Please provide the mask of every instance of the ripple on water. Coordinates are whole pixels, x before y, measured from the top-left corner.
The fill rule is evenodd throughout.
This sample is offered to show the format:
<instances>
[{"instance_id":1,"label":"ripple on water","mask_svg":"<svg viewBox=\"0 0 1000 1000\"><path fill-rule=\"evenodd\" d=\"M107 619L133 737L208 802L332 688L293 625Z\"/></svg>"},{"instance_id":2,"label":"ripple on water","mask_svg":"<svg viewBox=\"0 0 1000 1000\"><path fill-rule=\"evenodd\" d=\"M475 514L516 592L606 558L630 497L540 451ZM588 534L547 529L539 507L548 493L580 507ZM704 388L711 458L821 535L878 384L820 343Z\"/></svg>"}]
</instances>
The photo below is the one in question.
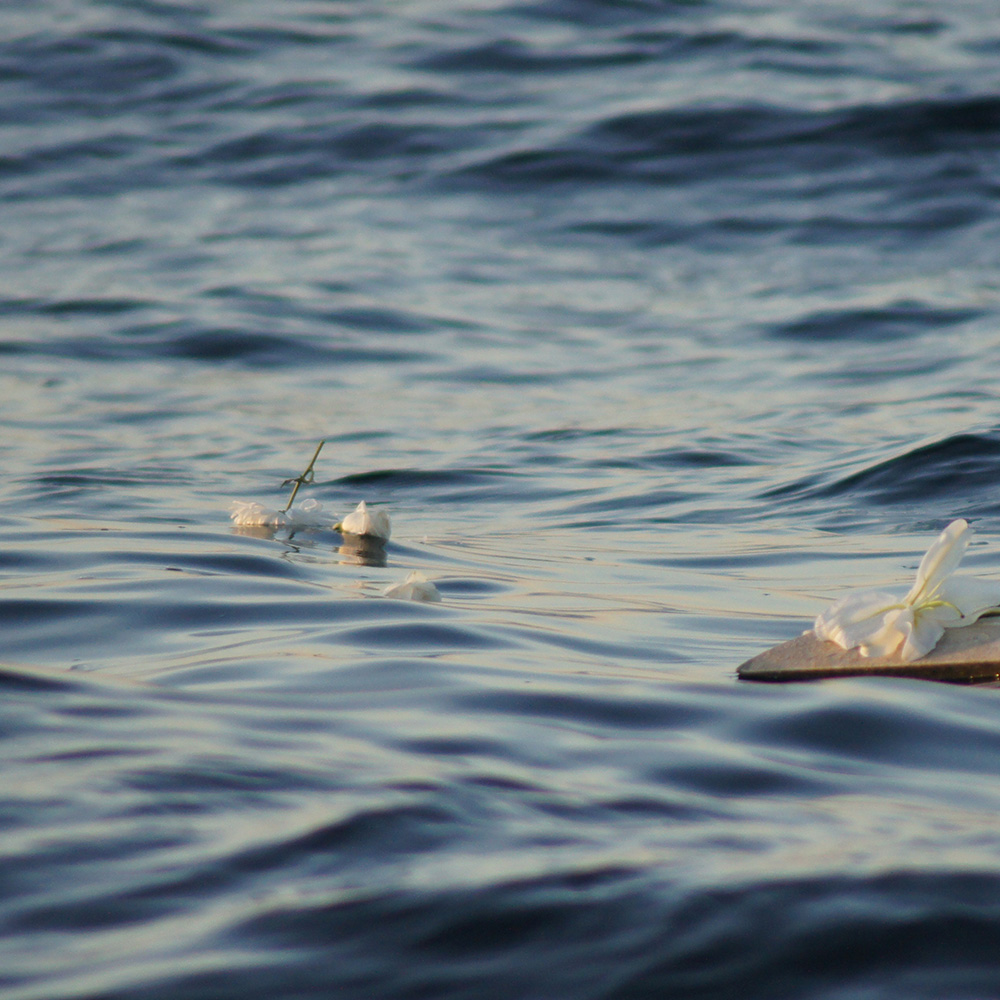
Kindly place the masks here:
<instances>
[{"instance_id":1,"label":"ripple on water","mask_svg":"<svg viewBox=\"0 0 1000 1000\"><path fill-rule=\"evenodd\" d=\"M0 302L2 497L0 723L0 988L16 998L134 1000L324 997L397 1000L952 997L998 996L1000 751L995 694L884 678L762 690L736 683L735 664L808 622L833 590L914 567L929 531L964 513L982 530L970 560L988 564L997 502L995 224L1000 117L991 9L972 0L925 15L897 3L800 5L538 0L513 4L239 4L64 4L6 4L0 41L5 293ZM313 494L341 516L363 498L391 510L395 535L375 556L324 530L236 533L226 517L229 497L273 498L325 435ZM382 598L412 568L433 575L445 600L433 607Z\"/></svg>"}]
</instances>

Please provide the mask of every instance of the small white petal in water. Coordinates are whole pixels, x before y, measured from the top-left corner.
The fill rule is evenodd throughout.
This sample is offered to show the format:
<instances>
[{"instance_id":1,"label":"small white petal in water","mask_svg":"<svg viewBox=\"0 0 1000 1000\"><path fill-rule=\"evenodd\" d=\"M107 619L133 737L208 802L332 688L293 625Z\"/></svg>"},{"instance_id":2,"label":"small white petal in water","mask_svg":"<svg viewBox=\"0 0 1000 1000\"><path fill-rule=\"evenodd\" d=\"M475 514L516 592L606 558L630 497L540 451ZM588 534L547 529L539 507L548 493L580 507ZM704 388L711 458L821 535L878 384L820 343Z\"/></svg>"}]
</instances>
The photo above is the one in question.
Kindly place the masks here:
<instances>
[{"instance_id":1,"label":"small white petal in water","mask_svg":"<svg viewBox=\"0 0 1000 1000\"><path fill-rule=\"evenodd\" d=\"M967 548L971 529L965 520L959 519L951 523L933 543L921 561L914 584L904 598L878 591L862 591L844 596L816 618L813 630L818 638L832 641L846 649L858 648L861 655L879 657L897 654L906 662L925 655L935 647L946 629L971 624L988 611L1000 608L1000 582L953 575Z\"/></svg>"},{"instance_id":2,"label":"small white petal in water","mask_svg":"<svg viewBox=\"0 0 1000 1000\"><path fill-rule=\"evenodd\" d=\"M384 540L388 540L391 532L389 513L381 509L369 510L365 501L361 501L355 510L345 517L341 522L334 526L336 530L346 534L378 538Z\"/></svg>"},{"instance_id":3,"label":"small white petal in water","mask_svg":"<svg viewBox=\"0 0 1000 1000\"><path fill-rule=\"evenodd\" d=\"M441 602L441 595L434 583L430 581L420 572L415 570L410 573L403 582L388 587L384 592L385 597L407 600L430 602Z\"/></svg>"},{"instance_id":4,"label":"small white petal in water","mask_svg":"<svg viewBox=\"0 0 1000 1000\"><path fill-rule=\"evenodd\" d=\"M315 499L308 499L284 513L285 522L288 526L299 527L329 525L329 517L323 514L323 504Z\"/></svg>"},{"instance_id":5,"label":"small white petal in water","mask_svg":"<svg viewBox=\"0 0 1000 1000\"><path fill-rule=\"evenodd\" d=\"M322 515L322 503L311 498L285 512L267 508L258 502L250 501L233 501L230 505L231 519L239 527L313 527L328 523Z\"/></svg>"},{"instance_id":6,"label":"small white petal in water","mask_svg":"<svg viewBox=\"0 0 1000 1000\"><path fill-rule=\"evenodd\" d=\"M280 514L277 510L265 508L262 504L252 501L232 501L230 505L231 519L237 526L252 527L271 527L278 526Z\"/></svg>"}]
</instances>

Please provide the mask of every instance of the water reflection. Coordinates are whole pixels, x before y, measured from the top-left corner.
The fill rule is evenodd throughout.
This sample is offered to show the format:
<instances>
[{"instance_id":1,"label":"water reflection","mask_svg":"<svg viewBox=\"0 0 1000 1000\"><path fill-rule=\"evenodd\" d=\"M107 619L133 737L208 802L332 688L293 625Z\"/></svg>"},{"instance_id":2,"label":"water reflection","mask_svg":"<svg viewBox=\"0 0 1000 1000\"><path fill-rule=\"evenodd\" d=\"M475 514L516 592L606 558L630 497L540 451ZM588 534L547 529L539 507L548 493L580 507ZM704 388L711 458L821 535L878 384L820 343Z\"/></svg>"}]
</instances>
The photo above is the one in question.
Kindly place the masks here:
<instances>
[{"instance_id":1,"label":"water reflection","mask_svg":"<svg viewBox=\"0 0 1000 1000\"><path fill-rule=\"evenodd\" d=\"M340 556L339 562L346 564L380 567L387 566L386 540L373 536L363 536L344 534L340 545L333 550ZM308 536L316 534L315 530L278 528L272 526L246 525L233 525L231 531L235 534L265 540L274 540L282 535L281 540L291 551L300 552L305 548L316 548L317 544L315 539Z\"/></svg>"},{"instance_id":2,"label":"water reflection","mask_svg":"<svg viewBox=\"0 0 1000 1000\"><path fill-rule=\"evenodd\" d=\"M336 548L342 563L381 567L386 566L387 562L384 540L371 536L364 536L344 535L343 544Z\"/></svg>"}]
</instances>

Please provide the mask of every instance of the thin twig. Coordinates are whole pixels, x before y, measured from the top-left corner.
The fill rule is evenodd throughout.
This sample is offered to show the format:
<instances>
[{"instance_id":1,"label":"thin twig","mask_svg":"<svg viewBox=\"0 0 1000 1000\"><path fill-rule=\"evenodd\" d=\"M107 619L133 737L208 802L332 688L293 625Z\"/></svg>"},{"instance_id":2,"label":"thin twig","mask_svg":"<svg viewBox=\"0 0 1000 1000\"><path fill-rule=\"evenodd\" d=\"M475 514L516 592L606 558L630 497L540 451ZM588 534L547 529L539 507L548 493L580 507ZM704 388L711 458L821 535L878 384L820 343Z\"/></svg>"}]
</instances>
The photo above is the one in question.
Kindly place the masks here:
<instances>
[{"instance_id":1,"label":"thin twig","mask_svg":"<svg viewBox=\"0 0 1000 1000\"><path fill-rule=\"evenodd\" d=\"M291 482L295 484L286 506L283 512L287 512L291 507L299 488L304 484L313 482L314 478L314 464L321 450L325 443L325 439L320 441L307 467L298 477L294 477L286 480L282 483L282 487L288 486Z\"/></svg>"}]
</instances>

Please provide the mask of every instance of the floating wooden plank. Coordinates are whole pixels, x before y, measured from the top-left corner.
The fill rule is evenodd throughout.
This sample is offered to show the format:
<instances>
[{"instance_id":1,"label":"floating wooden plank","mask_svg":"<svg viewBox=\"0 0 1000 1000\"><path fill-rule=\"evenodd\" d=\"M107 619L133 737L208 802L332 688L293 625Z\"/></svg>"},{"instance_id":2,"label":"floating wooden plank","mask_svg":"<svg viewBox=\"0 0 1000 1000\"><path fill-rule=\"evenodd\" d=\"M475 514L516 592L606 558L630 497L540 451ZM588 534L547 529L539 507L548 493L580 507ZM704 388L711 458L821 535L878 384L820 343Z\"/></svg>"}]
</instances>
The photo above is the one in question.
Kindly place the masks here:
<instances>
[{"instance_id":1,"label":"floating wooden plank","mask_svg":"<svg viewBox=\"0 0 1000 1000\"><path fill-rule=\"evenodd\" d=\"M810 631L761 653L741 665L736 672L741 680L775 682L811 680L836 677L879 675L918 678L959 683L983 683L1000 681L1000 617L988 617L968 626L946 630L936 647L924 657L906 662L897 657L864 657L856 650L844 650L835 643L819 639Z\"/></svg>"}]
</instances>

